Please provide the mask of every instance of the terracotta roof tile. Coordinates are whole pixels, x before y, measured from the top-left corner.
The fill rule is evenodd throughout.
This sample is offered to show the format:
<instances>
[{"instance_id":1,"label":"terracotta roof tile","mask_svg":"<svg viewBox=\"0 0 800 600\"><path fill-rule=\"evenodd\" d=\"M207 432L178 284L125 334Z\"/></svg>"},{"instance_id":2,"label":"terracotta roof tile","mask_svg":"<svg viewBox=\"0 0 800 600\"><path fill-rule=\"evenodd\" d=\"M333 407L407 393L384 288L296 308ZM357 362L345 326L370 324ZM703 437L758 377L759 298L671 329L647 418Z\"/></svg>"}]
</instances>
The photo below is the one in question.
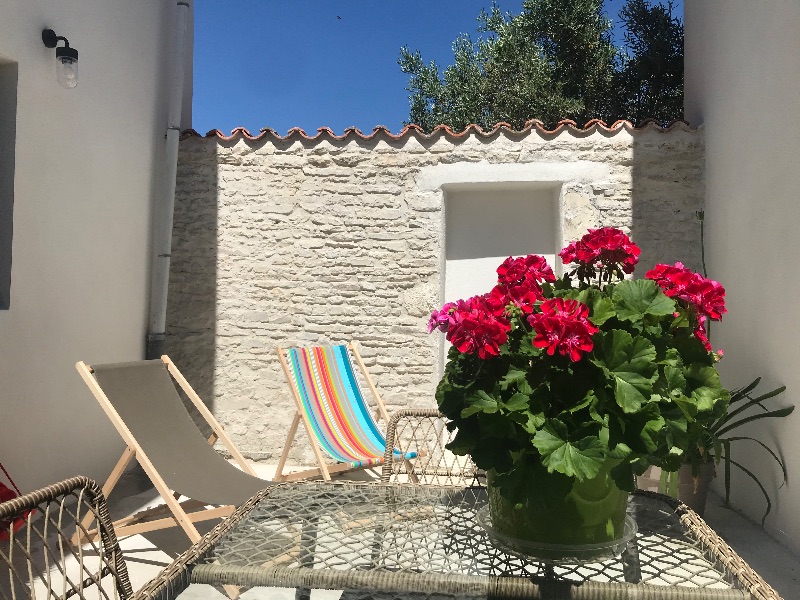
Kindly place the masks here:
<instances>
[{"instance_id":1,"label":"terracotta roof tile","mask_svg":"<svg viewBox=\"0 0 800 600\"><path fill-rule=\"evenodd\" d=\"M417 125L407 125L398 134L393 134L387 127L380 125L375 127L371 133L365 134L359 129L355 127L346 128L340 136L327 127L320 127L315 135L309 135L301 128L291 128L284 137L271 128L263 128L258 135L252 135L245 127L234 128L229 136L217 129L210 130L203 136L192 129L182 131L181 139L193 137L217 138L224 141L229 141L241 137L254 141L269 139L284 141L294 139L300 139L308 141L320 141L325 138L341 141L351 139L370 140L380 135L396 141L413 135L426 140L442 135L453 138L462 138L474 134L485 138L494 136L499 130L514 134L526 134L533 130L546 135L553 135L566 131L573 133L590 133L598 129L610 134L625 130L630 132L651 129L666 133L676 128L687 130L696 130L687 121L675 120L665 127L661 127L653 118L636 125L627 120L619 120L610 125L599 119L590 120L581 128L573 120L561 120L553 129L548 130L542 121L534 119L527 121L522 129L516 130L508 123L499 122L490 130L483 130L479 125L471 124L460 132L456 132L446 125L438 125L431 133L427 134Z\"/></svg>"}]
</instances>

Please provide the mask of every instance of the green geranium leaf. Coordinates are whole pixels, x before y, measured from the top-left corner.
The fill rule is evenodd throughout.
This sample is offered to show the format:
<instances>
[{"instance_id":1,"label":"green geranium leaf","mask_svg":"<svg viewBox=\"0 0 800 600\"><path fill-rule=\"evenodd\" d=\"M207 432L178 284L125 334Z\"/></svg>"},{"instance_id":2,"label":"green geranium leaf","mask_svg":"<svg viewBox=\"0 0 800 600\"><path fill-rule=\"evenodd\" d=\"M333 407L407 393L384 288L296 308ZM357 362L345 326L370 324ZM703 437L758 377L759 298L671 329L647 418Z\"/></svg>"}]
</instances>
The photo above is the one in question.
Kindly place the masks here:
<instances>
[{"instance_id":1,"label":"green geranium leaf","mask_svg":"<svg viewBox=\"0 0 800 600\"><path fill-rule=\"evenodd\" d=\"M609 446L614 447L618 444L625 444L637 453L646 454L656 451L659 445L659 440L665 423L657 403L649 403L643 407L641 411L633 414L625 415L619 414L609 417Z\"/></svg>"},{"instance_id":2,"label":"green geranium leaf","mask_svg":"<svg viewBox=\"0 0 800 600\"><path fill-rule=\"evenodd\" d=\"M671 347L666 349L665 356L661 361L662 364L671 366L676 367L683 367L683 361L680 354L677 349Z\"/></svg>"},{"instance_id":3,"label":"green geranium leaf","mask_svg":"<svg viewBox=\"0 0 800 600\"><path fill-rule=\"evenodd\" d=\"M698 412L709 412L713 411L716 401L727 399L727 392L722 388L717 370L711 366L704 366L696 364L692 364L683 371L687 381L687 384L691 390L691 398L696 404Z\"/></svg>"},{"instance_id":4,"label":"green geranium leaf","mask_svg":"<svg viewBox=\"0 0 800 600\"><path fill-rule=\"evenodd\" d=\"M514 424L507 416L499 412L490 413L482 412L477 416L481 441L487 441L493 438L497 438L501 440L508 440L514 436L515 428Z\"/></svg>"},{"instance_id":5,"label":"green geranium leaf","mask_svg":"<svg viewBox=\"0 0 800 600\"><path fill-rule=\"evenodd\" d=\"M671 400L676 404L687 420L690 422L694 421L698 411L696 402L682 394L679 396L674 396Z\"/></svg>"},{"instance_id":6,"label":"green geranium leaf","mask_svg":"<svg viewBox=\"0 0 800 600\"><path fill-rule=\"evenodd\" d=\"M633 492L636 486L634 472L632 466L629 462L624 462L611 469L610 474L618 488L625 491Z\"/></svg>"},{"instance_id":7,"label":"green geranium leaf","mask_svg":"<svg viewBox=\"0 0 800 600\"><path fill-rule=\"evenodd\" d=\"M529 407L530 396L520 393L514 393L508 401L504 403L506 409L510 411L518 411L527 410Z\"/></svg>"},{"instance_id":8,"label":"green geranium leaf","mask_svg":"<svg viewBox=\"0 0 800 600\"><path fill-rule=\"evenodd\" d=\"M595 288L587 288L579 292L575 297L575 299L587 305L590 310L590 319L595 325L600 326L608 320L616 315L614 304L611 299Z\"/></svg>"},{"instance_id":9,"label":"green geranium leaf","mask_svg":"<svg viewBox=\"0 0 800 600\"><path fill-rule=\"evenodd\" d=\"M499 383L501 390L506 390L510 386L525 380L527 374L526 371L518 369L512 366L505 375L501 378Z\"/></svg>"},{"instance_id":10,"label":"green geranium leaf","mask_svg":"<svg viewBox=\"0 0 800 600\"><path fill-rule=\"evenodd\" d=\"M541 356L543 350L534 346L532 342L535 337L535 333L527 333L521 337L519 348L519 352L521 356L532 358Z\"/></svg>"},{"instance_id":11,"label":"green geranium leaf","mask_svg":"<svg viewBox=\"0 0 800 600\"><path fill-rule=\"evenodd\" d=\"M665 423L666 437L667 444L671 447L677 447L679 448L686 447L689 439L687 434L688 428L688 422L686 418L668 418Z\"/></svg>"},{"instance_id":12,"label":"green geranium leaf","mask_svg":"<svg viewBox=\"0 0 800 600\"><path fill-rule=\"evenodd\" d=\"M664 368L664 379L667 387L667 391L670 396L681 395L686 387L686 380L684 376L682 368L674 366L666 365Z\"/></svg>"},{"instance_id":13,"label":"green geranium leaf","mask_svg":"<svg viewBox=\"0 0 800 600\"><path fill-rule=\"evenodd\" d=\"M573 406L569 407L569 412L573 413L577 412L592 403L598 401L593 391L589 391L579 403Z\"/></svg>"},{"instance_id":14,"label":"green geranium leaf","mask_svg":"<svg viewBox=\"0 0 800 600\"><path fill-rule=\"evenodd\" d=\"M645 279L627 280L621 282L615 287L612 297L618 319L634 322L641 321L643 315L663 316L672 315L675 311L675 302L666 296L654 281Z\"/></svg>"},{"instance_id":15,"label":"green geranium leaf","mask_svg":"<svg viewBox=\"0 0 800 600\"><path fill-rule=\"evenodd\" d=\"M469 455L480 438L480 431L478 422L475 420L468 420L460 423L452 440L445 447L457 455Z\"/></svg>"},{"instance_id":16,"label":"green geranium leaf","mask_svg":"<svg viewBox=\"0 0 800 600\"><path fill-rule=\"evenodd\" d=\"M573 476L580 480L590 479L597 475L605 460L604 446L598 438L592 436L586 437L575 443L565 440L550 427L547 427L538 431L534 437L533 444L539 452L542 458L542 464L551 472L555 471L568 476Z\"/></svg>"},{"instance_id":17,"label":"green geranium leaf","mask_svg":"<svg viewBox=\"0 0 800 600\"><path fill-rule=\"evenodd\" d=\"M542 427L545 422L545 417L543 413L537 413L535 414L528 414L526 420L521 424L524 429L530 434L534 434Z\"/></svg>"},{"instance_id":18,"label":"green geranium leaf","mask_svg":"<svg viewBox=\"0 0 800 600\"><path fill-rule=\"evenodd\" d=\"M511 457L508 451L503 448L487 444L479 444L474 447L470 453L471 458L480 469L486 470L494 468L497 469L507 469L511 467L512 463Z\"/></svg>"},{"instance_id":19,"label":"green geranium leaf","mask_svg":"<svg viewBox=\"0 0 800 600\"><path fill-rule=\"evenodd\" d=\"M608 454L609 458L621 460L625 459L633 453L632 449L623 443L619 443Z\"/></svg>"},{"instance_id":20,"label":"green geranium leaf","mask_svg":"<svg viewBox=\"0 0 800 600\"><path fill-rule=\"evenodd\" d=\"M527 380L522 380L517 384L517 388L518 392L529 396L534 393L534 389Z\"/></svg>"},{"instance_id":21,"label":"green geranium leaf","mask_svg":"<svg viewBox=\"0 0 800 600\"><path fill-rule=\"evenodd\" d=\"M639 411L645 403L649 401L653 384L657 377L656 350L652 343L640 336L634 338L630 333L620 330L613 330L603 337L601 351L606 360L594 359L595 364L602 368L615 380L615 396L617 403L625 413L634 413Z\"/></svg>"},{"instance_id":22,"label":"green geranium leaf","mask_svg":"<svg viewBox=\"0 0 800 600\"><path fill-rule=\"evenodd\" d=\"M490 396L483 390L479 390L476 394L471 395L466 398L467 407L461 411L461 417L465 418L480 412L493 413L498 411L498 404L496 400Z\"/></svg>"},{"instance_id":23,"label":"green geranium leaf","mask_svg":"<svg viewBox=\"0 0 800 600\"><path fill-rule=\"evenodd\" d=\"M671 344L675 350L679 352L685 366L695 363L700 363L707 366L712 366L714 362L713 356L704 346L702 342L695 337L689 330L681 335L677 334L670 339Z\"/></svg>"},{"instance_id":24,"label":"green geranium leaf","mask_svg":"<svg viewBox=\"0 0 800 600\"><path fill-rule=\"evenodd\" d=\"M449 383L448 376L445 375L437 387L435 396L439 407L439 410L451 418L459 413L463 409L464 403L464 394L462 389L455 389L453 385Z\"/></svg>"},{"instance_id":25,"label":"green geranium leaf","mask_svg":"<svg viewBox=\"0 0 800 600\"><path fill-rule=\"evenodd\" d=\"M661 432L665 426L665 420L660 415L646 421L643 426L640 433L640 438L648 452L655 452L658 447L659 437Z\"/></svg>"}]
</instances>

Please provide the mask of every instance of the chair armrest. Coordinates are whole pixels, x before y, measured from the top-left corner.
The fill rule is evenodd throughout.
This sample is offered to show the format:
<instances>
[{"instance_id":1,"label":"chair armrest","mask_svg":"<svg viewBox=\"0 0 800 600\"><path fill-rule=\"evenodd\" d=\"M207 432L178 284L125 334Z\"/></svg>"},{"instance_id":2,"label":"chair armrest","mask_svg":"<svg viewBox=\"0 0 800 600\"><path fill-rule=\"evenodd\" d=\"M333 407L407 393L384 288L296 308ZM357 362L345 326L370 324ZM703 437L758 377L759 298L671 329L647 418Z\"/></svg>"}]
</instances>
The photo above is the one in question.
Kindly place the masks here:
<instances>
[{"instance_id":1,"label":"chair armrest","mask_svg":"<svg viewBox=\"0 0 800 600\"><path fill-rule=\"evenodd\" d=\"M451 485L471 485L480 484L481 475L469 456L457 456L445 447L456 434L447 429L447 418L438 409L402 409L393 414L387 426L386 443L386 452L382 469L381 481L395 483L416 482L424 484ZM393 460L393 449L398 449L404 452L416 451L420 454L413 460Z\"/></svg>"},{"instance_id":2,"label":"chair armrest","mask_svg":"<svg viewBox=\"0 0 800 600\"><path fill-rule=\"evenodd\" d=\"M10 590L12 598L43 596L50 598L76 597L82 599L91 597L128 598L133 594L126 566L111 521L105 497L94 481L79 475L0 504L0 588ZM82 548L73 547L70 542L78 529L85 535L87 523L81 524L89 514L98 523L100 536Z\"/></svg>"}]
</instances>

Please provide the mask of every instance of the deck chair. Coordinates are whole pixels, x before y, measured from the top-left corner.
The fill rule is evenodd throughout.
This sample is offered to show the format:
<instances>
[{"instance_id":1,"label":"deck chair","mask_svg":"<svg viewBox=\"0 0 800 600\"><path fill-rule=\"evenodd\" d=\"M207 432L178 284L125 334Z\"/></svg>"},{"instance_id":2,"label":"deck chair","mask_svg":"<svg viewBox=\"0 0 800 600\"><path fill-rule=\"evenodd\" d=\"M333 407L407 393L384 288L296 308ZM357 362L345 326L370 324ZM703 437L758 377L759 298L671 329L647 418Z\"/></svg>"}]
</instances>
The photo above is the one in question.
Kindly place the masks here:
<instances>
[{"instance_id":1,"label":"deck chair","mask_svg":"<svg viewBox=\"0 0 800 600\"><path fill-rule=\"evenodd\" d=\"M288 481L317 476L329 481L332 474L378 466L385 462L386 441L366 403L356 372L355 365L359 367L376 403L377 417L388 423L389 418L385 406L367 372L362 359L353 344L345 345L282 349L278 348L279 358L296 404L296 411L276 470L275 481ZM288 454L301 420L307 432L319 466L313 469L290 474L283 473ZM393 447L392 460L408 461L418 456L417 452L405 452ZM324 455L338 463L329 466Z\"/></svg>"},{"instance_id":2,"label":"deck chair","mask_svg":"<svg viewBox=\"0 0 800 600\"><path fill-rule=\"evenodd\" d=\"M119 537L162 529L179 525L194 544L202 537L193 523L206 520L226 517L258 491L269 486L271 482L258 478L217 421L169 358L164 356L159 360L93 365L78 362L76 368L127 445L102 489L104 496L109 496L129 463L135 457L164 501L164 505L115 522L114 527ZM213 433L208 439L200 431L185 407L174 383L180 387L212 429ZM231 464L215 451L212 444L218 439L224 444L241 469ZM187 497L188 501L178 502L181 496ZM82 541L79 531L75 543Z\"/></svg>"}]
</instances>

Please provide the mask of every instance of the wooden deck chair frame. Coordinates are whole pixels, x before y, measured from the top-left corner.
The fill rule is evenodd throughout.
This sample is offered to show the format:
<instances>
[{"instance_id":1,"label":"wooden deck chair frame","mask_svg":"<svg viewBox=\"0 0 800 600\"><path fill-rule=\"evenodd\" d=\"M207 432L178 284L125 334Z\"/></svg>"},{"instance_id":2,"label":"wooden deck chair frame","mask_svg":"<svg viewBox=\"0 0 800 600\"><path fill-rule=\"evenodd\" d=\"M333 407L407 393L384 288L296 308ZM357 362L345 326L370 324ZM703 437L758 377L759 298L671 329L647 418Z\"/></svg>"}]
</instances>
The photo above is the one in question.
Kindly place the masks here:
<instances>
[{"instance_id":1,"label":"wooden deck chair frame","mask_svg":"<svg viewBox=\"0 0 800 600\"><path fill-rule=\"evenodd\" d=\"M101 490L107 499L129 463L135 458L148 476L164 501L164 505L146 510L113 523L116 533L120 537L180 526L194 544L202 537L193 523L230 516L237 507L230 505L205 508L208 504L198 500L177 501L181 495L168 488L166 483L117 412L94 376L92 366L81 361L76 364L77 370L126 444L126 448ZM255 472L218 422L168 356L164 355L160 359L166 366L170 374L211 428L212 433L208 441L212 445L219 439L225 446L238 465L248 474L256 476ZM97 531L93 530L86 536L76 534L72 541L75 545L96 538ZM93 521L90 514L82 525L85 531Z\"/></svg>"},{"instance_id":2,"label":"wooden deck chair frame","mask_svg":"<svg viewBox=\"0 0 800 600\"><path fill-rule=\"evenodd\" d=\"M286 359L286 352L284 348L278 347L277 350L282 367L293 396L296 407L296 411L290 426L286 441L276 469L274 480L278 482L298 480L321 476L325 481L331 481L331 475L370 468L369 465L354 467L349 463L328 464L323 452L314 435L312 425L307 414L303 409L303 403L298 391L290 368ZM282 473L301 420L304 426L319 466L311 469L289 474ZM389 418L385 405L376 387L371 379L364 363L354 344L349 342L346 346L356 362L376 404L376 416L388 424ZM405 459L409 466L409 472L412 472L409 460Z\"/></svg>"}]
</instances>

